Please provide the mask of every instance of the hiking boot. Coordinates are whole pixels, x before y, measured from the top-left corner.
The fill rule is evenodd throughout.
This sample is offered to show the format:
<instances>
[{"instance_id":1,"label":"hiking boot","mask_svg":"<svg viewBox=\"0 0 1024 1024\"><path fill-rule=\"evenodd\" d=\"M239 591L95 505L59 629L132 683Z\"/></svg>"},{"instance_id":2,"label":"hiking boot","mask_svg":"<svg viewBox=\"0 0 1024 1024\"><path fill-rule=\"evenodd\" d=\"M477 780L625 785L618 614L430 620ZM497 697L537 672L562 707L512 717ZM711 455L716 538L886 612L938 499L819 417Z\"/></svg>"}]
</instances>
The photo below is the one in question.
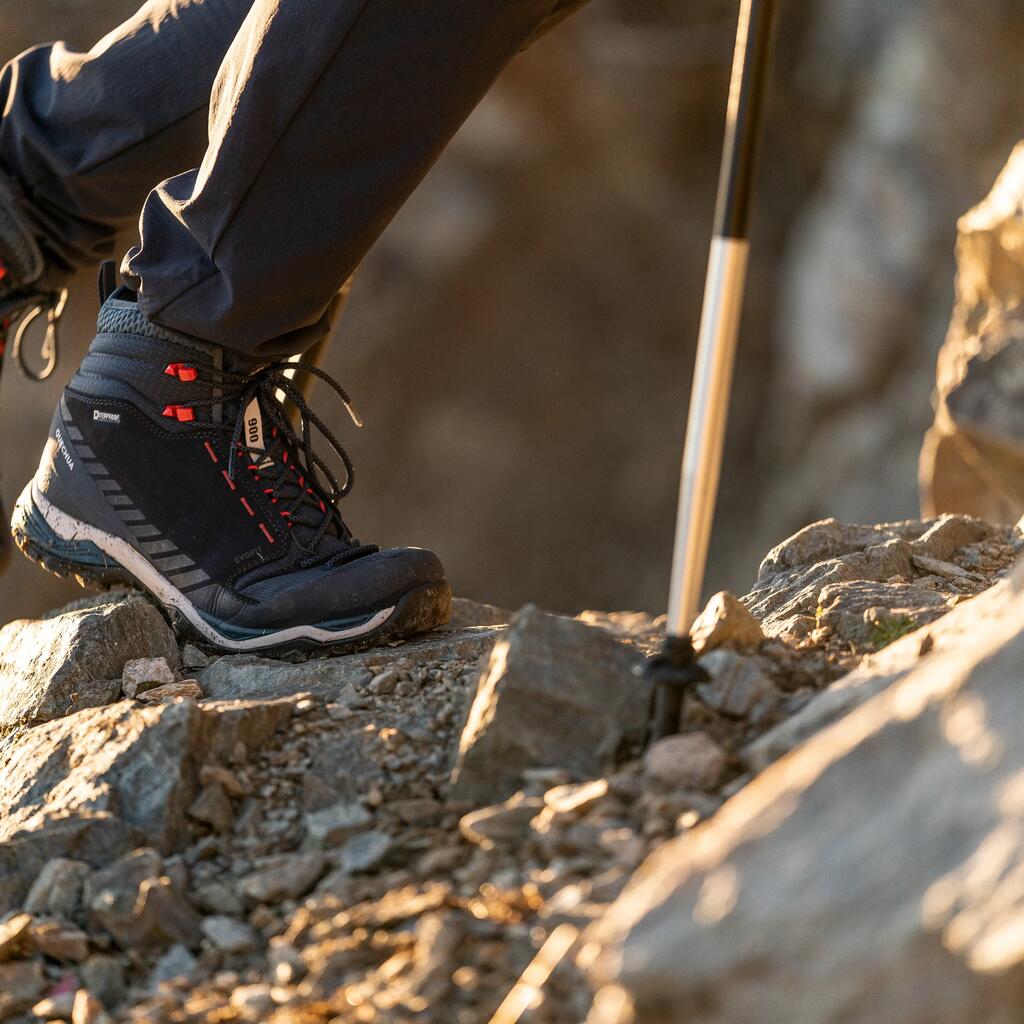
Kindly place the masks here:
<instances>
[{"instance_id":1,"label":"hiking boot","mask_svg":"<svg viewBox=\"0 0 1024 1024\"><path fill-rule=\"evenodd\" d=\"M444 624L450 611L450 591L443 567L433 552L415 548L384 550L355 540L341 517L337 503L351 489L352 465L344 450L286 373L298 366L329 384L359 424L343 389L315 366L282 362L258 365L236 354L152 324L139 311L133 293L122 286L104 299L90 351L60 400L38 472L20 496L11 525L16 543L27 556L60 576L73 575L84 585L130 584L145 589L165 607L179 632L222 651L292 652L328 649L337 652L397 639ZM314 426L346 471L341 485L310 440Z\"/></svg>"}]
</instances>

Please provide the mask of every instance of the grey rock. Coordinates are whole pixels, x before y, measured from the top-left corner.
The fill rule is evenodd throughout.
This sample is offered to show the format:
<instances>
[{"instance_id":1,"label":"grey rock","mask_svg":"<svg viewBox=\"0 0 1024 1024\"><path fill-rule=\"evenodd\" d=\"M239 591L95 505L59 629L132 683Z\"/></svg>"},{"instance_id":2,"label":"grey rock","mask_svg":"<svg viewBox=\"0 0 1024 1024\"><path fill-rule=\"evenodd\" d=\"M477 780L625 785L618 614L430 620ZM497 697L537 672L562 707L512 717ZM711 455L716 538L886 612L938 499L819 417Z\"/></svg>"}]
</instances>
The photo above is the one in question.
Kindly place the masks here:
<instances>
[{"instance_id":1,"label":"grey rock","mask_svg":"<svg viewBox=\"0 0 1024 1024\"><path fill-rule=\"evenodd\" d=\"M254 930L246 924L227 916L216 915L203 918L201 927L203 935L219 950L230 955L249 953L258 948L259 940Z\"/></svg>"},{"instance_id":2,"label":"grey rock","mask_svg":"<svg viewBox=\"0 0 1024 1024\"><path fill-rule=\"evenodd\" d=\"M368 829L373 821L373 816L363 805L353 802L341 801L323 809L309 813L305 817L307 839L313 846L324 847L336 846L355 833Z\"/></svg>"},{"instance_id":3,"label":"grey rock","mask_svg":"<svg viewBox=\"0 0 1024 1024\"><path fill-rule=\"evenodd\" d=\"M719 649L710 651L699 659L699 664L711 677L710 682L699 684L696 690L701 700L709 707L733 717L744 717L774 704L777 698L774 686L756 659L738 654L730 650Z\"/></svg>"},{"instance_id":4,"label":"grey rock","mask_svg":"<svg viewBox=\"0 0 1024 1024\"><path fill-rule=\"evenodd\" d=\"M193 644L186 643L181 650L181 658L183 667L187 670L193 670L207 667L211 662L211 658Z\"/></svg>"},{"instance_id":5,"label":"grey rock","mask_svg":"<svg viewBox=\"0 0 1024 1024\"><path fill-rule=\"evenodd\" d=\"M107 1010L114 1010L121 1002L125 993L124 966L119 958L115 955L99 953L88 958L78 969L82 981L86 988L101 1001Z\"/></svg>"},{"instance_id":6,"label":"grey rock","mask_svg":"<svg viewBox=\"0 0 1024 1024\"><path fill-rule=\"evenodd\" d=\"M83 702L91 703L110 693L110 680L119 679L126 663L139 657L163 657L175 665L179 656L173 634L156 608L140 596L64 614L47 620L11 622L0 631L0 729L25 722L42 723L63 716Z\"/></svg>"},{"instance_id":7,"label":"grey rock","mask_svg":"<svg viewBox=\"0 0 1024 1024\"><path fill-rule=\"evenodd\" d=\"M0 964L0 1020L7 1020L31 1008L40 998L48 985L41 963L38 959Z\"/></svg>"},{"instance_id":8,"label":"grey rock","mask_svg":"<svg viewBox=\"0 0 1024 1024\"><path fill-rule=\"evenodd\" d=\"M24 900L24 908L27 913L38 915L54 915L73 921L80 909L83 883L90 870L89 866L83 862L64 858L54 858L46 863L34 882Z\"/></svg>"},{"instance_id":9,"label":"grey rock","mask_svg":"<svg viewBox=\"0 0 1024 1024\"><path fill-rule=\"evenodd\" d=\"M388 695L394 692L399 680L399 674L393 669L388 669L377 674L373 677L368 685L369 692L376 695Z\"/></svg>"},{"instance_id":10,"label":"grey rock","mask_svg":"<svg viewBox=\"0 0 1024 1024\"><path fill-rule=\"evenodd\" d=\"M222 882L214 881L198 888L192 894L192 899L196 906L205 913L229 916L241 916L244 912L243 902L229 885Z\"/></svg>"},{"instance_id":11,"label":"grey rock","mask_svg":"<svg viewBox=\"0 0 1024 1024\"><path fill-rule=\"evenodd\" d=\"M647 685L632 675L639 653L600 628L545 613L529 605L515 615L481 675L477 693L460 740L458 759L451 779L454 799L489 804L505 799L518 789L521 771L534 767L561 767L590 778L599 775L621 745L639 739L646 730L649 702Z\"/></svg>"},{"instance_id":12,"label":"grey rock","mask_svg":"<svg viewBox=\"0 0 1024 1024\"><path fill-rule=\"evenodd\" d=\"M381 866L386 861L394 846L393 841L389 835L380 831L369 831L351 837L342 845L340 857L341 870L348 875L370 872Z\"/></svg>"},{"instance_id":13,"label":"grey rock","mask_svg":"<svg viewBox=\"0 0 1024 1024\"><path fill-rule=\"evenodd\" d=\"M942 594L923 586L900 583L877 583L866 581L852 581L847 583L825 586L820 590L818 624L820 628L841 639L859 645L883 646L894 635L900 635L943 616L951 606Z\"/></svg>"},{"instance_id":14,"label":"grey rock","mask_svg":"<svg viewBox=\"0 0 1024 1024\"><path fill-rule=\"evenodd\" d=\"M231 802L219 781L206 784L187 810L188 816L194 820L209 825L214 831L223 833L230 830L235 820Z\"/></svg>"},{"instance_id":15,"label":"grey rock","mask_svg":"<svg viewBox=\"0 0 1024 1024\"><path fill-rule=\"evenodd\" d=\"M199 700L206 696L195 680L181 680L175 682L164 684L141 690L137 694L138 698L146 702L156 703L182 699Z\"/></svg>"},{"instance_id":16,"label":"grey rock","mask_svg":"<svg viewBox=\"0 0 1024 1024\"><path fill-rule=\"evenodd\" d=\"M666 788L679 789L712 790L718 785L727 765L727 753L707 733L697 732L664 737L652 744L645 754L644 764L647 775Z\"/></svg>"},{"instance_id":17,"label":"grey rock","mask_svg":"<svg viewBox=\"0 0 1024 1024\"><path fill-rule=\"evenodd\" d=\"M126 697L134 698L144 691L175 682L175 674L166 658L159 657L147 658L130 659L124 666L122 673L122 688Z\"/></svg>"},{"instance_id":18,"label":"grey rock","mask_svg":"<svg viewBox=\"0 0 1024 1024\"><path fill-rule=\"evenodd\" d=\"M742 602L729 592L723 590L712 597L690 629L690 635L695 649L699 654L723 647L739 650L755 649L764 639L764 634L759 623Z\"/></svg>"},{"instance_id":19,"label":"grey rock","mask_svg":"<svg viewBox=\"0 0 1024 1024\"><path fill-rule=\"evenodd\" d=\"M19 904L48 860L70 854L91 864L110 864L126 852L150 843L167 852L183 846L189 835L185 812L199 791L197 776L201 765L215 761L242 739L256 745L290 717L290 709L273 702L194 703L189 701L146 707L123 702L106 708L92 709L24 731L0 753L0 911Z\"/></svg>"},{"instance_id":20,"label":"grey rock","mask_svg":"<svg viewBox=\"0 0 1024 1024\"><path fill-rule=\"evenodd\" d=\"M151 991L155 992L162 983L181 978L188 979L197 966L197 960L186 946L179 944L172 946L158 959L149 975L148 984Z\"/></svg>"},{"instance_id":21,"label":"grey rock","mask_svg":"<svg viewBox=\"0 0 1024 1024\"><path fill-rule=\"evenodd\" d=\"M517 793L507 801L471 812L460 819L459 828L463 836L472 843L488 848L498 844L517 844L527 836L530 830L530 823L545 807L545 802L542 798L528 797L521 793Z\"/></svg>"},{"instance_id":22,"label":"grey rock","mask_svg":"<svg viewBox=\"0 0 1024 1024\"><path fill-rule=\"evenodd\" d=\"M223 700L273 698L301 693L334 699L349 684L361 684L376 674L367 668L368 662L378 666L377 672L404 658L420 661L475 660L489 651L502 631L499 627L444 631L404 643L400 647L294 664L246 655L223 656L197 674L197 680L209 697Z\"/></svg>"},{"instance_id":23,"label":"grey rock","mask_svg":"<svg viewBox=\"0 0 1024 1024\"><path fill-rule=\"evenodd\" d=\"M1024 960L1024 946L1010 939L1017 902L1004 888L1019 866L1024 768L1024 694L1019 681L1024 655L1024 595L1016 595L996 614L975 618L969 641L932 655L906 677L802 746L729 801L716 819L663 846L650 858L588 940L605 949L596 964L596 979L623 987L640 1021L662 1024L681 1019L749 1024L780 1020L806 1024L841 1020L961 1022L1013 1020L1017 1005L1011 994Z\"/></svg>"},{"instance_id":24,"label":"grey rock","mask_svg":"<svg viewBox=\"0 0 1024 1024\"><path fill-rule=\"evenodd\" d=\"M240 890L244 897L253 903L274 903L287 898L298 899L307 894L322 876L327 866L327 861L321 853L311 852L284 855L275 859L273 863L247 875L240 882Z\"/></svg>"},{"instance_id":25,"label":"grey rock","mask_svg":"<svg viewBox=\"0 0 1024 1024\"><path fill-rule=\"evenodd\" d=\"M178 943L193 946L198 942L200 917L187 901L181 896L167 875L156 879L148 879L142 882L133 912L133 930L136 936L134 945L146 947L162 947Z\"/></svg>"},{"instance_id":26,"label":"grey rock","mask_svg":"<svg viewBox=\"0 0 1024 1024\"><path fill-rule=\"evenodd\" d=\"M445 628L449 630L460 630L474 627L497 626L502 626L508 623L512 614L509 610L492 605L461 598L453 598L450 618Z\"/></svg>"},{"instance_id":27,"label":"grey rock","mask_svg":"<svg viewBox=\"0 0 1024 1024\"><path fill-rule=\"evenodd\" d=\"M804 622L816 615L824 593L830 605L860 605L859 616L871 604L864 601L869 597L877 607L917 609L915 621L925 621L939 598L933 591L899 580L915 578L914 557L924 557L947 561L958 548L992 537L1011 544L1012 532L963 515L927 520L915 520L871 526L844 524L831 519L812 524L774 548L762 562L754 588L742 599L769 636L805 634ZM834 622L840 630L851 629L851 637L863 637L866 632L862 619L836 618Z\"/></svg>"},{"instance_id":28,"label":"grey rock","mask_svg":"<svg viewBox=\"0 0 1024 1024\"><path fill-rule=\"evenodd\" d=\"M80 963L88 957L90 950L89 938L84 931L52 919L34 923L32 927L32 939L35 949L45 956L63 963Z\"/></svg>"}]
</instances>

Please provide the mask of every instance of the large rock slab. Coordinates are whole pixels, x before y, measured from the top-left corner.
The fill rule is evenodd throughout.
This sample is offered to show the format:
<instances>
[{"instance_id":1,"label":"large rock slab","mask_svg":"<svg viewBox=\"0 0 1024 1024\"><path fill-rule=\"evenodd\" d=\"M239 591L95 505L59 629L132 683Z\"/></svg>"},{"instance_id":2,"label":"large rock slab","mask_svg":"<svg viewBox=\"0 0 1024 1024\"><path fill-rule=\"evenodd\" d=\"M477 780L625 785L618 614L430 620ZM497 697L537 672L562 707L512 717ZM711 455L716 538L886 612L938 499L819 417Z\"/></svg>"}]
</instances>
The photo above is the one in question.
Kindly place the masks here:
<instances>
[{"instance_id":1,"label":"large rock slab","mask_svg":"<svg viewBox=\"0 0 1024 1024\"><path fill-rule=\"evenodd\" d=\"M1019 882L1024 851L1024 695L1019 676L1024 657L1024 595L1017 593L999 615L977 619L969 639L926 661L899 682L764 772L705 825L661 847L646 863L589 939L603 947L593 967L598 981L625 989L642 1024L726 1024L869 1022L876 1024L1008 1024L1019 1019L1024 948L1020 923L1024 909Z\"/></svg>"},{"instance_id":2,"label":"large rock slab","mask_svg":"<svg viewBox=\"0 0 1024 1024\"><path fill-rule=\"evenodd\" d=\"M1014 523L1024 511L1024 317L1021 311L1024 300L1024 263L1020 255L1020 238L1024 225L1024 146L1017 147L989 195L959 220L957 248L957 300L947 338L938 358L935 419L922 448L920 474L923 504L931 512L966 512L999 522Z\"/></svg>"},{"instance_id":3,"label":"large rock slab","mask_svg":"<svg viewBox=\"0 0 1024 1024\"><path fill-rule=\"evenodd\" d=\"M514 615L506 635L497 642L482 676L460 741L458 758L452 777L452 794L456 799L491 805L505 799L518 788L521 772L530 767L559 767L588 778L600 772L623 742L642 739L648 722L650 693L646 683L631 674L640 657L636 649L600 628L577 620L547 614L530 605Z\"/></svg>"},{"instance_id":4,"label":"large rock slab","mask_svg":"<svg viewBox=\"0 0 1024 1024\"><path fill-rule=\"evenodd\" d=\"M157 609L147 600L138 596L113 598L109 601L41 620L16 620L0 629L0 732L17 724L46 722L83 707L94 706L117 698L120 691L119 680L126 662L140 658L164 658L173 666L180 660L173 633Z\"/></svg>"},{"instance_id":5,"label":"large rock slab","mask_svg":"<svg viewBox=\"0 0 1024 1024\"><path fill-rule=\"evenodd\" d=\"M291 717L291 706L286 702L199 705L189 700L146 708L123 702L104 708L86 710L28 730L11 740L0 756L0 914L20 901L46 863L56 857L69 857L98 867L139 846L154 846L164 852L172 851L186 839L186 811L199 790L198 774L205 763L225 757L239 741L255 747Z\"/></svg>"}]
</instances>

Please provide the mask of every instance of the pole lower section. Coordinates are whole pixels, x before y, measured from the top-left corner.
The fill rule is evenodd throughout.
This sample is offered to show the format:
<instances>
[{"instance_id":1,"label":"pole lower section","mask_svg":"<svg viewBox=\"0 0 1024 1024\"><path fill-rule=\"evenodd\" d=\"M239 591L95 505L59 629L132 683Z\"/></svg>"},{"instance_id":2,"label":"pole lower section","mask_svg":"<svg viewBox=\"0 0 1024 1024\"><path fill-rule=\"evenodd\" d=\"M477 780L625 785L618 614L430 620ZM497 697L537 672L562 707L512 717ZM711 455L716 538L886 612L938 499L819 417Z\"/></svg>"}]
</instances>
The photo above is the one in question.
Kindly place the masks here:
<instances>
[{"instance_id":1,"label":"pole lower section","mask_svg":"<svg viewBox=\"0 0 1024 1024\"><path fill-rule=\"evenodd\" d=\"M749 254L748 240L715 236L711 246L683 458L667 623L668 636L686 637L698 612L720 474L729 400Z\"/></svg>"}]
</instances>

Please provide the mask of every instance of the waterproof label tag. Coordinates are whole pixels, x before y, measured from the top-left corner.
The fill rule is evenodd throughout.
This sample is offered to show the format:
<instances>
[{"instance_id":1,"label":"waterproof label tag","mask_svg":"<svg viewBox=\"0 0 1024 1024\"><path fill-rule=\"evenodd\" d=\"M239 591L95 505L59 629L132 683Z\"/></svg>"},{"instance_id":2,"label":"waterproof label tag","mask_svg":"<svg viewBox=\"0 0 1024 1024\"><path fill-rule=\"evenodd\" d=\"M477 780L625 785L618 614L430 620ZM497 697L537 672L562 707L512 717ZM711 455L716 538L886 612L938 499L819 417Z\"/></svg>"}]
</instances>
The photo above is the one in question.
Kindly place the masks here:
<instances>
[{"instance_id":1,"label":"waterproof label tag","mask_svg":"<svg viewBox=\"0 0 1024 1024\"><path fill-rule=\"evenodd\" d=\"M245 444L254 463L260 461L260 457L255 450L264 451L265 447L263 421L258 399L253 398L245 410L244 423ZM272 463L270 459L265 459L261 465L261 469Z\"/></svg>"}]
</instances>

